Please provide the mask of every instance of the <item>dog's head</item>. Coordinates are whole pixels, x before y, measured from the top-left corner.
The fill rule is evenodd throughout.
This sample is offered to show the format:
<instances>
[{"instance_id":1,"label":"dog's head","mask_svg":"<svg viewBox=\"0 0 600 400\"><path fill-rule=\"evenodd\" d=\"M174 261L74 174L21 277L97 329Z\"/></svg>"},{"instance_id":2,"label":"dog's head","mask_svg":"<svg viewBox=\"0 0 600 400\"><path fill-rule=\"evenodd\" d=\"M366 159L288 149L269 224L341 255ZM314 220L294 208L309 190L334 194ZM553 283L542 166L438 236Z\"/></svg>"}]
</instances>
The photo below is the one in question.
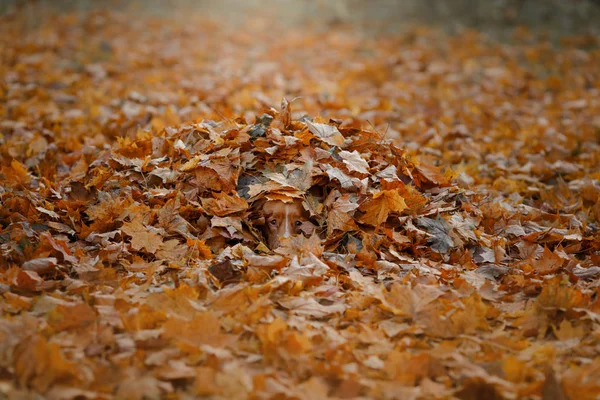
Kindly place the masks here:
<instances>
[{"instance_id":1,"label":"dog's head","mask_svg":"<svg viewBox=\"0 0 600 400\"><path fill-rule=\"evenodd\" d=\"M265 202L262 206L262 213L264 217L264 222L263 231L269 248L274 249L278 247L280 243L280 239L287 238L307 231L306 226L308 218L302 206L302 201L298 199L288 203L277 200L270 200Z\"/></svg>"}]
</instances>

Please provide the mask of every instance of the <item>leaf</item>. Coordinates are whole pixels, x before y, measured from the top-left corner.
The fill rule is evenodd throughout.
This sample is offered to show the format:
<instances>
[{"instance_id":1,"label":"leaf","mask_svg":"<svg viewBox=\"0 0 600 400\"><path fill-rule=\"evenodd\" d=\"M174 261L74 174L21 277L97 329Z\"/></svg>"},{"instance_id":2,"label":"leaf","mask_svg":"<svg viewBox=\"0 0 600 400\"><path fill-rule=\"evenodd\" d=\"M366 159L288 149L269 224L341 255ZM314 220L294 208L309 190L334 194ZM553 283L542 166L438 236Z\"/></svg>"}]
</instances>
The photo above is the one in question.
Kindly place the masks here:
<instances>
[{"instance_id":1,"label":"leaf","mask_svg":"<svg viewBox=\"0 0 600 400\"><path fill-rule=\"evenodd\" d=\"M201 198L202 205L210 215L214 215L220 217L222 217L239 212L244 211L248 208L248 203L242 198L236 195L231 196L224 193L215 193L213 198Z\"/></svg>"},{"instance_id":2,"label":"leaf","mask_svg":"<svg viewBox=\"0 0 600 400\"><path fill-rule=\"evenodd\" d=\"M327 233L329 237L336 230L340 230L344 232L357 230L359 229L352 216L352 212L360 206L355 202L350 201L349 195L346 194L337 199L333 204L327 215Z\"/></svg>"},{"instance_id":3,"label":"leaf","mask_svg":"<svg viewBox=\"0 0 600 400\"><path fill-rule=\"evenodd\" d=\"M87 174L89 167L85 159L86 158L81 158L75 163L71 169L70 174L70 179L73 181L83 181L85 178Z\"/></svg>"},{"instance_id":4,"label":"leaf","mask_svg":"<svg viewBox=\"0 0 600 400\"><path fill-rule=\"evenodd\" d=\"M336 126L329 125L320 123L313 123L309 121L304 121L308 127L310 132L318 138L329 145L338 147L342 146L344 142L344 138Z\"/></svg>"},{"instance_id":5,"label":"leaf","mask_svg":"<svg viewBox=\"0 0 600 400\"><path fill-rule=\"evenodd\" d=\"M229 217L215 217L217 216L211 218L211 227L221 227L226 229L231 236L236 232L242 232L242 223L239 218Z\"/></svg>"},{"instance_id":6,"label":"leaf","mask_svg":"<svg viewBox=\"0 0 600 400\"><path fill-rule=\"evenodd\" d=\"M358 172L362 174L369 174L368 167L369 169L369 165L361 156L355 149L353 152L344 151L340 151L339 156L343 159L343 163L348 167L349 171L353 171Z\"/></svg>"},{"instance_id":7,"label":"leaf","mask_svg":"<svg viewBox=\"0 0 600 400\"><path fill-rule=\"evenodd\" d=\"M93 308L86 303L76 303L78 304L63 305L59 305L48 313L48 324L57 332L79 328L85 328L90 326L97 320L97 316Z\"/></svg>"},{"instance_id":8,"label":"leaf","mask_svg":"<svg viewBox=\"0 0 600 400\"><path fill-rule=\"evenodd\" d=\"M283 97L281 103L281 119L283 124L285 128L288 128L291 124L292 120L291 115L291 108L290 101L289 103L285 97Z\"/></svg>"},{"instance_id":9,"label":"leaf","mask_svg":"<svg viewBox=\"0 0 600 400\"><path fill-rule=\"evenodd\" d=\"M24 387L30 387L37 391L44 393L54 384L77 384L80 380L80 369L73 363L67 360L63 355L57 343L50 343L41 336L35 335L32 337L27 337L23 339L17 348L14 356L15 362L15 375L20 385Z\"/></svg>"},{"instance_id":10,"label":"leaf","mask_svg":"<svg viewBox=\"0 0 600 400\"><path fill-rule=\"evenodd\" d=\"M287 181L289 185L298 189L302 191L307 191L312 185L312 176L313 164L312 159L303 164L302 169L295 169L289 172L287 177Z\"/></svg>"},{"instance_id":11,"label":"leaf","mask_svg":"<svg viewBox=\"0 0 600 400\"><path fill-rule=\"evenodd\" d=\"M209 267L208 271L222 284L233 283L238 281L241 275L240 271L234 268L230 260L225 260L214 264Z\"/></svg>"},{"instance_id":12,"label":"leaf","mask_svg":"<svg viewBox=\"0 0 600 400\"><path fill-rule=\"evenodd\" d=\"M235 185L233 181L224 179L224 176L219 174L215 169L208 167L202 167L200 166L193 169L195 176L195 183L200 191L223 191L228 193L235 189Z\"/></svg>"},{"instance_id":13,"label":"leaf","mask_svg":"<svg viewBox=\"0 0 600 400\"><path fill-rule=\"evenodd\" d=\"M33 271L39 274L43 274L48 273L54 270L57 264L58 260L53 257L47 257L43 258L39 258L27 261L21 266L24 271Z\"/></svg>"},{"instance_id":14,"label":"leaf","mask_svg":"<svg viewBox=\"0 0 600 400\"><path fill-rule=\"evenodd\" d=\"M125 223L121 229L121 231L131 237L131 245L133 249L138 251L145 250L152 255L160 248L163 243L162 236L142 224L139 219L135 219L134 221Z\"/></svg>"},{"instance_id":15,"label":"leaf","mask_svg":"<svg viewBox=\"0 0 600 400\"><path fill-rule=\"evenodd\" d=\"M268 271L273 270L280 270L287 265L288 261L287 259L283 257L278 255L266 256L261 256L250 252L245 252L244 257L248 266L263 269Z\"/></svg>"},{"instance_id":16,"label":"leaf","mask_svg":"<svg viewBox=\"0 0 600 400\"><path fill-rule=\"evenodd\" d=\"M17 184L27 186L31 180L31 176L25 166L15 159L13 159L10 164L10 169L7 168L5 172L4 172L6 176L11 178L11 180L14 180Z\"/></svg>"},{"instance_id":17,"label":"leaf","mask_svg":"<svg viewBox=\"0 0 600 400\"><path fill-rule=\"evenodd\" d=\"M326 172L331 180L336 179L340 182L342 188L347 189L353 188L357 179L351 177L347 175L341 170L335 167L327 166Z\"/></svg>"},{"instance_id":18,"label":"leaf","mask_svg":"<svg viewBox=\"0 0 600 400\"><path fill-rule=\"evenodd\" d=\"M150 175L156 176L160 178L164 184L165 183L174 182L179 175L179 172L171 169L169 168L156 168L150 172Z\"/></svg>"},{"instance_id":19,"label":"leaf","mask_svg":"<svg viewBox=\"0 0 600 400\"><path fill-rule=\"evenodd\" d=\"M186 162L182 165L180 166L179 170L182 172L188 172L194 170L202 160L203 159L202 155L196 155L191 159Z\"/></svg>"},{"instance_id":20,"label":"leaf","mask_svg":"<svg viewBox=\"0 0 600 400\"><path fill-rule=\"evenodd\" d=\"M230 340L227 336L221 333L219 320L212 312L199 312L192 321L188 321L177 318L171 318L167 320L163 326L163 337L175 340L182 343L195 346L208 345L219 347L224 345Z\"/></svg>"},{"instance_id":21,"label":"leaf","mask_svg":"<svg viewBox=\"0 0 600 400\"><path fill-rule=\"evenodd\" d=\"M389 293L385 293L382 307L402 316L408 316L423 328L426 334L436 337L453 337L459 334L472 333L487 326L486 322L487 308L478 296L470 296L460 300L456 299L446 299L440 298L445 294L439 288L429 285L416 285L412 288L405 285L395 284Z\"/></svg>"},{"instance_id":22,"label":"leaf","mask_svg":"<svg viewBox=\"0 0 600 400\"><path fill-rule=\"evenodd\" d=\"M14 277L11 282L11 286L23 290L36 291L41 289L42 284L44 281L37 272L33 271L26 271L19 269L17 273Z\"/></svg>"},{"instance_id":23,"label":"leaf","mask_svg":"<svg viewBox=\"0 0 600 400\"><path fill-rule=\"evenodd\" d=\"M439 253L447 253L449 249L453 247L454 243L452 239L449 235L450 228L444 220L440 217L434 219L423 217L416 220L417 224L425 229L431 236L428 240L428 242L433 250Z\"/></svg>"},{"instance_id":24,"label":"leaf","mask_svg":"<svg viewBox=\"0 0 600 400\"><path fill-rule=\"evenodd\" d=\"M425 164L420 164L415 166L416 171L420 177L420 178L416 180L417 184L422 187L424 182L428 182L437 186L447 186L450 184L450 180L446 175L442 173L440 168L433 166Z\"/></svg>"},{"instance_id":25,"label":"leaf","mask_svg":"<svg viewBox=\"0 0 600 400\"><path fill-rule=\"evenodd\" d=\"M291 310L292 313L299 315L307 316L315 318L322 318L337 313L341 313L347 308L342 304L333 304L326 306L319 303L313 298L290 297L278 301L278 304L287 309Z\"/></svg>"},{"instance_id":26,"label":"leaf","mask_svg":"<svg viewBox=\"0 0 600 400\"><path fill-rule=\"evenodd\" d=\"M408 316L414 319L427 310L431 303L444 294L438 287L426 285L417 285L414 287L396 284L391 289L385 296L386 303L382 303L386 308L391 306L391 310L397 315Z\"/></svg>"},{"instance_id":27,"label":"leaf","mask_svg":"<svg viewBox=\"0 0 600 400\"><path fill-rule=\"evenodd\" d=\"M193 249L192 255L197 258L202 259L211 259L213 256L211 249L207 246L204 240L189 238L186 241L187 246Z\"/></svg>"},{"instance_id":28,"label":"leaf","mask_svg":"<svg viewBox=\"0 0 600 400\"><path fill-rule=\"evenodd\" d=\"M552 274L558 271L562 267L564 260L558 255L553 252L545 246L543 253L539 260L533 262L533 265L536 271L540 274Z\"/></svg>"},{"instance_id":29,"label":"leaf","mask_svg":"<svg viewBox=\"0 0 600 400\"><path fill-rule=\"evenodd\" d=\"M265 177L281 185L304 191L308 190L312 184L312 176L313 162L308 160L300 169L294 169L290 171L285 175L281 173L264 173Z\"/></svg>"},{"instance_id":30,"label":"leaf","mask_svg":"<svg viewBox=\"0 0 600 400\"><path fill-rule=\"evenodd\" d=\"M371 200L364 203L360 206L360 210L366 213L359 219L363 223L378 227L379 226L386 221L390 213L399 213L408 207L397 190L381 190L383 191L376 192Z\"/></svg>"},{"instance_id":31,"label":"leaf","mask_svg":"<svg viewBox=\"0 0 600 400\"><path fill-rule=\"evenodd\" d=\"M116 391L115 396L119 398L135 400L153 399L157 399L161 397L161 389L160 391L161 382L153 376L135 376L135 375L121 381Z\"/></svg>"}]
</instances>

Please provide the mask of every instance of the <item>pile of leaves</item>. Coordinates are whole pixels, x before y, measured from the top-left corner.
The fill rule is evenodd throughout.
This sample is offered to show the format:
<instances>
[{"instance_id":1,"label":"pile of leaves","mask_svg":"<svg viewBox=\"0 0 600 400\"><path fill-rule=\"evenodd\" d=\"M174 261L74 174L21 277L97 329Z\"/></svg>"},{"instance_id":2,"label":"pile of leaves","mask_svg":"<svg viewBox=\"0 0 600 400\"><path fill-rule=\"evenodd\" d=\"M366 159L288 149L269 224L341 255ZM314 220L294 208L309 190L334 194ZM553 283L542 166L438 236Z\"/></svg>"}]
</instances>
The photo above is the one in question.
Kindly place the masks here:
<instances>
[{"instance_id":1,"label":"pile of leaves","mask_svg":"<svg viewBox=\"0 0 600 400\"><path fill-rule=\"evenodd\" d=\"M424 29L371 39L333 26L327 33L282 29L278 40L269 40L276 26L266 32L260 21L242 31L226 29L194 14L185 21L144 17L133 21L127 13L96 13L79 20L68 13L16 38L19 16L3 16L2 58L0 92L0 269L0 393L8 397L65 399L158 398L507 398L582 399L600 396L599 322L600 220L599 148L600 72L592 67L600 60L596 38L573 39L557 49L521 33L517 45L492 44L471 31L453 39ZM301 200L314 228L269 250L255 222L261 200Z\"/></svg>"}]
</instances>

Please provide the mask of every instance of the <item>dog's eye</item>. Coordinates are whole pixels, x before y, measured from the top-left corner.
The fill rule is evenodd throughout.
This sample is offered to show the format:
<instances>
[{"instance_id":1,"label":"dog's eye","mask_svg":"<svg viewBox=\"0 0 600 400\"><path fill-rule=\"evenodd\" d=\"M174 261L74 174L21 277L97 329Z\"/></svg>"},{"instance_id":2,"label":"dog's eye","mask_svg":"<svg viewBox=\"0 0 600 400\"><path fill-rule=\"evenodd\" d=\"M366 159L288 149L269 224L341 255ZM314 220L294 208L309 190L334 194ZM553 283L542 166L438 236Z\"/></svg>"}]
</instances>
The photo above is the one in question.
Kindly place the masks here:
<instances>
[{"instance_id":1,"label":"dog's eye","mask_svg":"<svg viewBox=\"0 0 600 400\"><path fill-rule=\"evenodd\" d=\"M302 225L302 221L299 220L295 222L295 226L296 226L298 227Z\"/></svg>"},{"instance_id":2,"label":"dog's eye","mask_svg":"<svg viewBox=\"0 0 600 400\"><path fill-rule=\"evenodd\" d=\"M277 220L273 219L274 220L269 221L269 224L275 226L277 225Z\"/></svg>"}]
</instances>

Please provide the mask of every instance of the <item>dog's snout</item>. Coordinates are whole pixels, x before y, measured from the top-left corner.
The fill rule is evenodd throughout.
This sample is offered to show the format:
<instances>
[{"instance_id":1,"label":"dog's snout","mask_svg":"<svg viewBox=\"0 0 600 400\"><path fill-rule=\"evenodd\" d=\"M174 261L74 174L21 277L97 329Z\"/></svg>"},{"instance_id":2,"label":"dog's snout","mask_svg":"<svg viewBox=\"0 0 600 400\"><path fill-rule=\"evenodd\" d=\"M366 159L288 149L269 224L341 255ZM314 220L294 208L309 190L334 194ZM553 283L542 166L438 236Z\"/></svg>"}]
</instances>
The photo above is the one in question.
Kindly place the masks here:
<instances>
[{"instance_id":1,"label":"dog's snout","mask_svg":"<svg viewBox=\"0 0 600 400\"><path fill-rule=\"evenodd\" d=\"M279 240L285 238L289 238L295 234L300 233L299 226L306 220L303 216L303 208L300 200L296 200L290 203L285 203L281 201L267 201L264 205L264 212L267 222L265 234L269 247L273 249L279 246Z\"/></svg>"}]
</instances>

